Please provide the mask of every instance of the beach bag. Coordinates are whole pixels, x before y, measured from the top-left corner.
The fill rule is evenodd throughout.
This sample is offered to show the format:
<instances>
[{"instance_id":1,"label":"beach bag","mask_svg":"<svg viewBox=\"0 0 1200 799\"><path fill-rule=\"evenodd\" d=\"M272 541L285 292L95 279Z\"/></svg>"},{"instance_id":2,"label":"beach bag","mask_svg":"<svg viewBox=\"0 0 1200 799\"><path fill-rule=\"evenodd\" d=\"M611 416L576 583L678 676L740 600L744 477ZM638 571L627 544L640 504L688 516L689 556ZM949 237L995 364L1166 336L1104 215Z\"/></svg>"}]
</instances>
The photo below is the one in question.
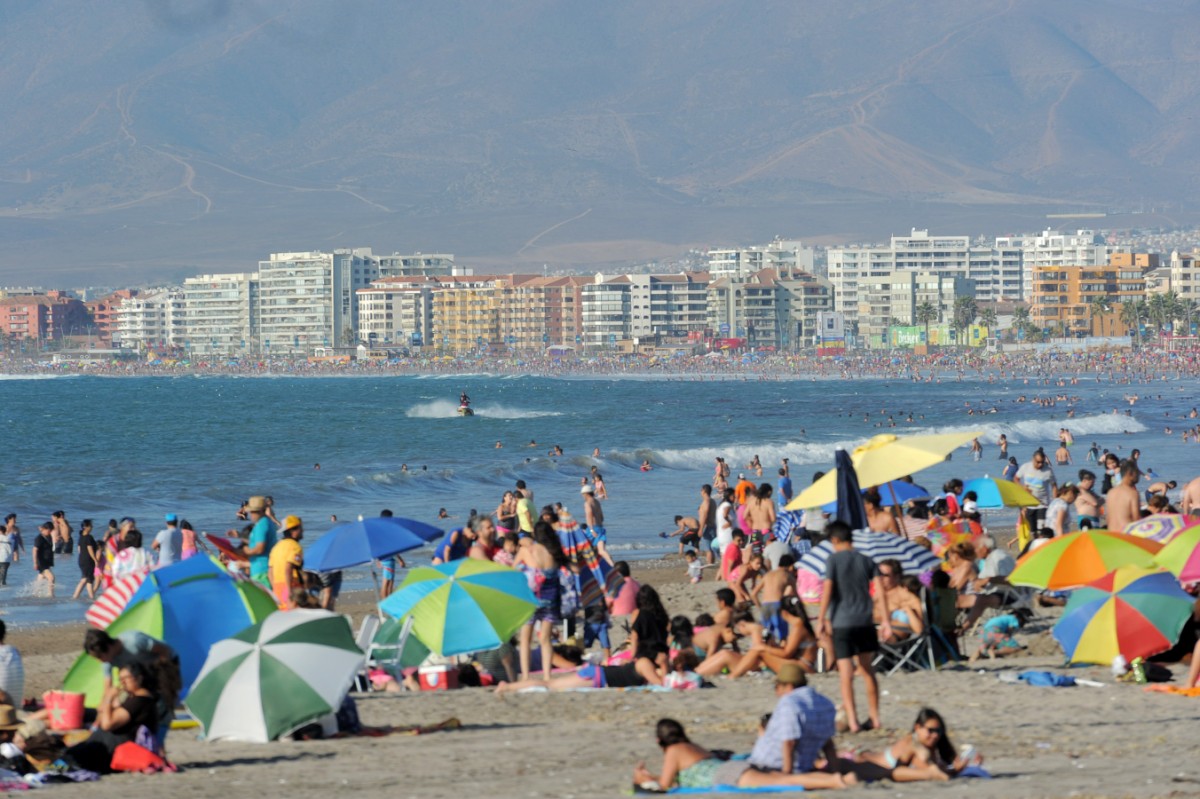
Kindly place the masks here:
<instances>
[{"instance_id":1,"label":"beach bag","mask_svg":"<svg viewBox=\"0 0 1200 799\"><path fill-rule=\"evenodd\" d=\"M113 771L152 773L168 768L165 759L146 748L134 742L130 741L119 744L114 750L110 766Z\"/></svg>"},{"instance_id":2,"label":"beach bag","mask_svg":"<svg viewBox=\"0 0 1200 799\"><path fill-rule=\"evenodd\" d=\"M75 730L83 727L84 705L85 694L81 693L59 691L55 690L43 693L43 701L48 712L48 725L51 730L60 731Z\"/></svg>"}]
</instances>

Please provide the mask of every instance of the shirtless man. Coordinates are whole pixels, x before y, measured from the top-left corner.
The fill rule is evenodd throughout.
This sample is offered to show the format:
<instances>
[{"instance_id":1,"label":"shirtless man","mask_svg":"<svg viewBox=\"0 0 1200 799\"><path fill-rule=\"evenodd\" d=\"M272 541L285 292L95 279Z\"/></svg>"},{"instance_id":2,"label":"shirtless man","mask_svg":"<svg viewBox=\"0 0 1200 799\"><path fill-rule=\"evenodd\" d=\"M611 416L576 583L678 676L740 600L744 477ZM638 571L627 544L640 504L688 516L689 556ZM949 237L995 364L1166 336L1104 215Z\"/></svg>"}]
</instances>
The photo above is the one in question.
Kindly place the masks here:
<instances>
[{"instance_id":1,"label":"shirtless man","mask_svg":"<svg viewBox=\"0 0 1200 799\"><path fill-rule=\"evenodd\" d=\"M584 505L585 515L589 536L598 554L611 566L614 562L606 547L606 530L604 526L604 517L601 505L594 496L595 492L593 486L585 484L580 489L581 495Z\"/></svg>"},{"instance_id":2,"label":"shirtless man","mask_svg":"<svg viewBox=\"0 0 1200 799\"><path fill-rule=\"evenodd\" d=\"M699 534L700 526L699 521L694 517L687 517L678 515L674 517L676 529L666 537L679 537L679 554L683 556L685 549L697 548L700 538Z\"/></svg>"},{"instance_id":3,"label":"shirtless man","mask_svg":"<svg viewBox=\"0 0 1200 799\"><path fill-rule=\"evenodd\" d=\"M783 555L780 559L778 567L767 573L752 590L751 599L761 607L763 627L780 643L787 639L788 631L787 625L780 612L782 601L785 596L795 593L795 558L790 555Z\"/></svg>"},{"instance_id":4,"label":"shirtless man","mask_svg":"<svg viewBox=\"0 0 1200 799\"><path fill-rule=\"evenodd\" d=\"M701 542L707 564L712 565L715 561L716 529L715 506L711 496L712 488L710 484L703 484L700 489L701 499L697 514L697 520L700 532Z\"/></svg>"},{"instance_id":5,"label":"shirtless man","mask_svg":"<svg viewBox=\"0 0 1200 799\"><path fill-rule=\"evenodd\" d=\"M1120 465L1120 483L1112 487L1106 496L1107 524L1109 530L1121 532L1130 524L1141 518L1140 498L1136 486L1140 476L1140 471L1135 461L1127 460Z\"/></svg>"},{"instance_id":6,"label":"shirtless man","mask_svg":"<svg viewBox=\"0 0 1200 799\"><path fill-rule=\"evenodd\" d=\"M1181 503L1181 510L1183 514L1188 514L1195 510L1200 510L1200 477L1196 477L1185 485L1183 492Z\"/></svg>"},{"instance_id":7,"label":"shirtless man","mask_svg":"<svg viewBox=\"0 0 1200 799\"><path fill-rule=\"evenodd\" d=\"M1072 461L1070 453L1065 443L1060 443L1055 452L1056 465L1070 465Z\"/></svg>"},{"instance_id":8,"label":"shirtless man","mask_svg":"<svg viewBox=\"0 0 1200 799\"><path fill-rule=\"evenodd\" d=\"M746 510L746 520L751 532L749 540L752 548L757 552L761 552L761 548L770 540L776 517L775 506L771 498L774 488L768 483L762 483L757 491L747 495Z\"/></svg>"}]
</instances>

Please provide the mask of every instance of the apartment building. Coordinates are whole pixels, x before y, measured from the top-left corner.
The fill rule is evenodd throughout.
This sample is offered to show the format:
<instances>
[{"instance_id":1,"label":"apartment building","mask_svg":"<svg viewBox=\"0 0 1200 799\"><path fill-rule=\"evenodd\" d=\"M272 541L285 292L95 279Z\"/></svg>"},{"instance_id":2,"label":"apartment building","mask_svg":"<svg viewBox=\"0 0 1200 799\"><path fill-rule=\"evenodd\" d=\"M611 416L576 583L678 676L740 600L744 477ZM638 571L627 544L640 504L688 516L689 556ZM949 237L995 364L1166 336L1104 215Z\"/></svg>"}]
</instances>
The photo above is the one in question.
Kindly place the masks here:
<instances>
[{"instance_id":1,"label":"apartment building","mask_svg":"<svg viewBox=\"0 0 1200 799\"><path fill-rule=\"evenodd\" d=\"M586 348L602 348L614 346L618 341L635 340L640 343L652 343L662 346L682 346L697 335L702 335L707 325L707 287L710 277L706 272L686 272L677 274L649 275L621 275L610 278L598 274L592 283L581 287L581 343Z\"/></svg>"},{"instance_id":2,"label":"apartment building","mask_svg":"<svg viewBox=\"0 0 1200 799\"><path fill-rule=\"evenodd\" d=\"M135 289L121 289L94 300L86 302L87 311L90 316L95 336L96 347L111 347L118 327L118 313L121 303L125 300L138 295L139 291Z\"/></svg>"},{"instance_id":3,"label":"apartment building","mask_svg":"<svg viewBox=\"0 0 1200 799\"><path fill-rule=\"evenodd\" d=\"M711 248L707 254L707 270L713 279L747 277L764 269L775 269L781 272L803 271L812 274L814 266L814 251L799 241L776 238L768 245L743 248Z\"/></svg>"},{"instance_id":4,"label":"apartment building","mask_svg":"<svg viewBox=\"0 0 1200 799\"><path fill-rule=\"evenodd\" d=\"M832 288L827 280L805 272L793 271L782 273L775 269L764 269L752 275L714 280L708 287L708 324L714 338L742 340L745 347L763 349L794 349L806 342L818 330L818 314L832 310Z\"/></svg>"},{"instance_id":5,"label":"apartment building","mask_svg":"<svg viewBox=\"0 0 1200 799\"><path fill-rule=\"evenodd\" d=\"M889 328L894 325L918 325L917 308L927 302L939 312L937 322L951 322L954 304L959 297L977 297L977 288L972 279L925 272L897 271L880 278L872 278L867 284L860 284L859 333L868 348L890 347Z\"/></svg>"},{"instance_id":6,"label":"apartment building","mask_svg":"<svg viewBox=\"0 0 1200 799\"><path fill-rule=\"evenodd\" d=\"M0 330L6 338L16 341L29 341L38 344L72 335L86 335L91 323L86 308L82 302L61 292L52 291L45 294L30 295L18 294L0 299Z\"/></svg>"},{"instance_id":7,"label":"apartment building","mask_svg":"<svg viewBox=\"0 0 1200 799\"><path fill-rule=\"evenodd\" d=\"M1094 266L1107 264L1115 248L1106 245L1100 235L1091 230L1077 230L1073 233L1045 230L1040 233L997 237L994 244L997 250L1011 251L1018 250L1021 254L1023 291L1020 299L1028 301L1032 298L1033 269L1043 266Z\"/></svg>"},{"instance_id":8,"label":"apartment building","mask_svg":"<svg viewBox=\"0 0 1200 799\"><path fill-rule=\"evenodd\" d=\"M1175 292L1183 302L1194 304L1200 303L1200 252L1184 253L1173 251L1165 268L1166 274L1166 280L1162 290Z\"/></svg>"},{"instance_id":9,"label":"apartment building","mask_svg":"<svg viewBox=\"0 0 1200 799\"><path fill-rule=\"evenodd\" d=\"M377 280L368 288L358 290L359 321L358 334L363 341L388 346L411 346L420 347L432 342L433 334L432 294L438 285L436 277L390 277Z\"/></svg>"},{"instance_id":10,"label":"apartment building","mask_svg":"<svg viewBox=\"0 0 1200 799\"><path fill-rule=\"evenodd\" d=\"M227 273L203 275L185 279L182 289L187 338L192 352L212 357L240 355L258 352L258 328L256 311L258 307L258 275L254 273Z\"/></svg>"},{"instance_id":11,"label":"apartment building","mask_svg":"<svg viewBox=\"0 0 1200 799\"><path fill-rule=\"evenodd\" d=\"M1125 327L1118 319L1124 303L1132 299L1143 298L1146 292L1145 272L1158 266L1157 256L1142 254L1114 253L1109 264L1098 266L1040 266L1033 269L1033 289L1030 311L1031 323L1046 328L1058 327L1065 335L1123 335ZM1096 299L1105 299L1105 311L1093 306Z\"/></svg>"},{"instance_id":12,"label":"apartment building","mask_svg":"<svg viewBox=\"0 0 1200 799\"><path fill-rule=\"evenodd\" d=\"M159 288L147 290L122 301L117 311L117 326L113 341L114 345L127 349L154 350L185 348L187 339L183 291L178 288Z\"/></svg>"}]
</instances>

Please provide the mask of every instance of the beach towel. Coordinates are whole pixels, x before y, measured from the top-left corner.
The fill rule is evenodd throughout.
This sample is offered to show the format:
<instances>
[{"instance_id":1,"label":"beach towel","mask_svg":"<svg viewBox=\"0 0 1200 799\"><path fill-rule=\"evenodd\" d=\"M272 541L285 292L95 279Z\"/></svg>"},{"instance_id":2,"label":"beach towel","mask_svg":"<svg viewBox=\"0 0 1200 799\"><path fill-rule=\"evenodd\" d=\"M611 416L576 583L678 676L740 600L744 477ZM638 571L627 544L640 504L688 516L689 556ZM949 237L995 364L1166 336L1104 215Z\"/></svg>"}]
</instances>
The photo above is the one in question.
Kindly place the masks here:
<instances>
[{"instance_id":1,"label":"beach towel","mask_svg":"<svg viewBox=\"0 0 1200 799\"><path fill-rule=\"evenodd\" d=\"M1074 687L1076 683L1075 677L1060 675L1045 671L1036 671L1032 670L1020 673L1017 677L1017 679L1024 682L1028 685L1042 687Z\"/></svg>"},{"instance_id":2,"label":"beach towel","mask_svg":"<svg viewBox=\"0 0 1200 799\"><path fill-rule=\"evenodd\" d=\"M666 793L671 794L772 794L804 792L805 788L798 786L772 786L750 787L740 787L729 785L704 788L694 787L690 788L676 787Z\"/></svg>"},{"instance_id":3,"label":"beach towel","mask_svg":"<svg viewBox=\"0 0 1200 799\"><path fill-rule=\"evenodd\" d=\"M1173 686L1161 684L1145 685L1143 689L1145 692L1164 693L1188 697L1200 697L1200 687L1186 688L1178 686Z\"/></svg>"}]
</instances>

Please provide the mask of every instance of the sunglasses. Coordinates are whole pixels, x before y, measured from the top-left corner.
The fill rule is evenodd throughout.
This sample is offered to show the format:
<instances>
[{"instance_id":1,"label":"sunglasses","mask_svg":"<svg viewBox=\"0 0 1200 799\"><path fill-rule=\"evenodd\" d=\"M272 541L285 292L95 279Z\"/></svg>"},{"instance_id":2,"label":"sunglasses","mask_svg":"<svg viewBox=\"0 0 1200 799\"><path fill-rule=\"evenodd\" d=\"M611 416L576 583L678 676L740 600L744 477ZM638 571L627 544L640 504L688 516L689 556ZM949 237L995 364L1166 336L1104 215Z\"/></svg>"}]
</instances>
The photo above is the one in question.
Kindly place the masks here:
<instances>
[{"instance_id":1,"label":"sunglasses","mask_svg":"<svg viewBox=\"0 0 1200 799\"><path fill-rule=\"evenodd\" d=\"M944 728L940 726L932 726L934 727L925 726L924 728L928 733L940 735L944 733Z\"/></svg>"}]
</instances>

